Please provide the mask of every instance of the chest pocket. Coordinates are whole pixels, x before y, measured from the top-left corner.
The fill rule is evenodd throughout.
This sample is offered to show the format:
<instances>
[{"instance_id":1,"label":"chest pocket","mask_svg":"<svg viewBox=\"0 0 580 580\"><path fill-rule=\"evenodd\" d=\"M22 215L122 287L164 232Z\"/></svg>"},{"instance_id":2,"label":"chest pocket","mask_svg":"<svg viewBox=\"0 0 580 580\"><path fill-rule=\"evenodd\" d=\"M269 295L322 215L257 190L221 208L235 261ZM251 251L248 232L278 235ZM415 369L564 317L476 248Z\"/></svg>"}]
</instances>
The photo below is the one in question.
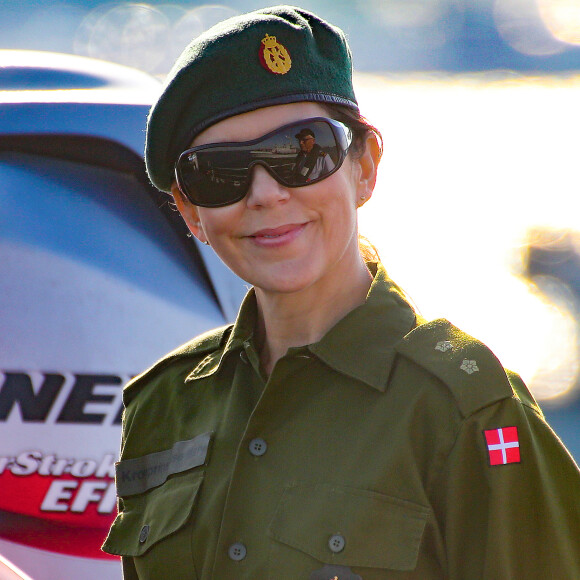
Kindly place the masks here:
<instances>
[{"instance_id":1,"label":"chest pocket","mask_svg":"<svg viewBox=\"0 0 580 580\"><path fill-rule=\"evenodd\" d=\"M431 511L427 508L411 502L369 491L351 488L321 484L317 485L298 485L287 488L269 528L269 536L277 542L272 553L272 561L277 571L281 573L280 563L285 560L302 569L313 565L313 561L298 563L299 556L290 554L289 547L306 554L317 562L346 567L403 571L410 571L416 568L421 541L426 523ZM380 575L370 573L372 577L385 577ZM370 577L365 573L364 578Z\"/></svg>"},{"instance_id":2,"label":"chest pocket","mask_svg":"<svg viewBox=\"0 0 580 580\"><path fill-rule=\"evenodd\" d=\"M160 486L137 495L121 498L122 510L115 519L103 548L106 552L121 556L141 556L162 541L182 528L190 518L195 502L203 480L203 470L197 468L188 472L172 475Z\"/></svg>"},{"instance_id":3,"label":"chest pocket","mask_svg":"<svg viewBox=\"0 0 580 580\"><path fill-rule=\"evenodd\" d=\"M141 556L162 540L182 528L189 519L202 482L204 472L201 466L205 465L212 434L208 431L189 440L175 442L171 448L132 459L124 460L116 464L116 481L117 491L120 497L120 512L114 522L102 550L112 554L124 556Z\"/></svg>"}]
</instances>

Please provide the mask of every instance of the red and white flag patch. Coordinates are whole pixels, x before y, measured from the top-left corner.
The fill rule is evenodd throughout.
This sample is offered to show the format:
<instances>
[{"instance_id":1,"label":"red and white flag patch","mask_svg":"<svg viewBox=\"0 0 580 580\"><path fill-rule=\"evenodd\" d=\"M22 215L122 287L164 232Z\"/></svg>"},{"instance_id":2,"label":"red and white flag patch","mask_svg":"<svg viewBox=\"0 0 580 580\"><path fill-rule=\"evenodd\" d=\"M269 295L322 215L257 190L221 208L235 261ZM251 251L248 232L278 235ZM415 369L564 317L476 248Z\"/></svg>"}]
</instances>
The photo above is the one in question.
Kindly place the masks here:
<instances>
[{"instance_id":1,"label":"red and white flag patch","mask_svg":"<svg viewBox=\"0 0 580 580\"><path fill-rule=\"evenodd\" d=\"M518 431L516 426L512 426L495 429L485 430L484 432L489 454L489 461L491 466L513 463L520 463L520 446L518 436Z\"/></svg>"}]
</instances>

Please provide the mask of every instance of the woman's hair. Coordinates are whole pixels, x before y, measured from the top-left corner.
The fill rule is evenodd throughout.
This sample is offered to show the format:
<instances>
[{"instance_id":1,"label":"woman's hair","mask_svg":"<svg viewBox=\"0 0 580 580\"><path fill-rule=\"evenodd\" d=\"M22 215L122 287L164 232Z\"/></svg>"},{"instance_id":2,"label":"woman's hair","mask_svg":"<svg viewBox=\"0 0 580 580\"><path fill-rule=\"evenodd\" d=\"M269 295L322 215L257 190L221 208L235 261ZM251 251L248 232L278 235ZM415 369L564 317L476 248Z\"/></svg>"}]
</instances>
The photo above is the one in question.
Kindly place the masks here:
<instances>
[{"instance_id":1,"label":"woman's hair","mask_svg":"<svg viewBox=\"0 0 580 580\"><path fill-rule=\"evenodd\" d=\"M376 137L379 148L379 159L382 155L383 151L383 140L380 131L356 110L345 106L330 104L324 104L323 107L332 118L345 124L353 131L353 143L351 147L354 154L362 154L365 146L365 142L369 132L373 133Z\"/></svg>"},{"instance_id":2,"label":"woman's hair","mask_svg":"<svg viewBox=\"0 0 580 580\"><path fill-rule=\"evenodd\" d=\"M351 149L355 156L362 155L366 146L366 139L369 133L373 133L376 137L379 148L379 160L383 152L383 140L380 131L365 118L361 115L359 111L340 105L325 104L324 107L330 117L347 125L353 132L353 141ZM367 262L371 261L375 262L381 260L377 249L367 238L359 234L358 238L359 246L359 251L363 259Z\"/></svg>"}]
</instances>

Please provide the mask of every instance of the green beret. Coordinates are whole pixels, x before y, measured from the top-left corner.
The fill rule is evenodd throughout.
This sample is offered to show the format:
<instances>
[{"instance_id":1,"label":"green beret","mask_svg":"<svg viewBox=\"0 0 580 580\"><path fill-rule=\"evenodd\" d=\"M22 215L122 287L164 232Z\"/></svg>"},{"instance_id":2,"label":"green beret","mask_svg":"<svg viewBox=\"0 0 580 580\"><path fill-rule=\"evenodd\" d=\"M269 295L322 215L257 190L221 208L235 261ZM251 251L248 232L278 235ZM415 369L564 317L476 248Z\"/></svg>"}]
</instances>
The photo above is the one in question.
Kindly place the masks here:
<instances>
[{"instance_id":1,"label":"green beret","mask_svg":"<svg viewBox=\"0 0 580 580\"><path fill-rule=\"evenodd\" d=\"M209 126L225 118L266 106L303 101L310 101L343 105L358 110L352 83L352 66L350 50L343 32L310 12L290 6L276 6L255 11L225 20L194 39L181 55L170 72L158 101L152 107L148 118L145 153L147 170L152 183L161 190L169 193L173 177L173 168L179 154L188 148L194 137Z\"/></svg>"}]
</instances>

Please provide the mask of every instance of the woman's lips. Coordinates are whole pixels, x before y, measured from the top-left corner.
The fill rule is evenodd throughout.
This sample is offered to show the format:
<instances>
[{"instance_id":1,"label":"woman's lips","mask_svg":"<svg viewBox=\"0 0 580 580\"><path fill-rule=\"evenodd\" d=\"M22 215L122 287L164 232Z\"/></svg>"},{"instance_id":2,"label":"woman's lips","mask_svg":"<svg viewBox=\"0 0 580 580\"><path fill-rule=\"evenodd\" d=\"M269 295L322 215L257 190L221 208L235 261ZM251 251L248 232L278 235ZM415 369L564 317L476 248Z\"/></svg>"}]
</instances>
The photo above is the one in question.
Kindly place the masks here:
<instances>
[{"instance_id":1,"label":"woman's lips","mask_svg":"<svg viewBox=\"0 0 580 580\"><path fill-rule=\"evenodd\" d=\"M283 245L289 243L299 236L305 228L307 224L306 223L300 224L289 224L274 228L270 228L259 230L248 236L251 239L257 244L266 247L270 247Z\"/></svg>"}]
</instances>

